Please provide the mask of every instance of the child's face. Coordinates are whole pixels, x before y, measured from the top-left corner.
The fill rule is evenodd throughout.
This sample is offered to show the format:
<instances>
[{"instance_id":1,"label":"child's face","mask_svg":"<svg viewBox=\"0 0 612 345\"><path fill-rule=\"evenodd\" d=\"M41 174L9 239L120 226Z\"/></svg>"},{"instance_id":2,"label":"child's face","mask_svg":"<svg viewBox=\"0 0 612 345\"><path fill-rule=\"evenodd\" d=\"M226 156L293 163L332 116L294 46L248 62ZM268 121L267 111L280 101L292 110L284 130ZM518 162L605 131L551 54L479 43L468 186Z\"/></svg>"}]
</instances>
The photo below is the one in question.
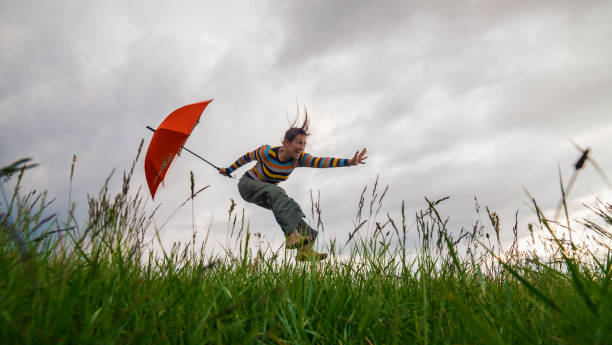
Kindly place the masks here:
<instances>
[{"instance_id":1,"label":"child's face","mask_svg":"<svg viewBox=\"0 0 612 345\"><path fill-rule=\"evenodd\" d=\"M290 153L291 153L293 158L299 158L300 154L304 151L306 143L306 136L301 134L299 134L290 142L285 141L284 143L283 143L286 149L288 149Z\"/></svg>"}]
</instances>

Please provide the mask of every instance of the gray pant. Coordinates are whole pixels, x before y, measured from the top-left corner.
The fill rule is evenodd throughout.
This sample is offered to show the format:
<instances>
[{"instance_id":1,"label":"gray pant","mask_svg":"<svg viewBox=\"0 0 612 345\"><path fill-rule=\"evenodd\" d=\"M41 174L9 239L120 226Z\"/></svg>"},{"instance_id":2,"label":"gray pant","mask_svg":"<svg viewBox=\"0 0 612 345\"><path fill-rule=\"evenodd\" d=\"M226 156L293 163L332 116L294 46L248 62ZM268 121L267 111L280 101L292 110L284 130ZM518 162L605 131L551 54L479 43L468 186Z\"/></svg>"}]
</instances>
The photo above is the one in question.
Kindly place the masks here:
<instances>
[{"instance_id":1,"label":"gray pant","mask_svg":"<svg viewBox=\"0 0 612 345\"><path fill-rule=\"evenodd\" d=\"M238 189L241 196L245 201L256 204L272 211L277 222L286 236L297 230L301 234L309 236L314 240L317 235L317 231L310 227L303 219L305 216L300 207L293 199L289 197L283 189L277 185L264 182L250 178L245 175L238 181Z\"/></svg>"}]
</instances>

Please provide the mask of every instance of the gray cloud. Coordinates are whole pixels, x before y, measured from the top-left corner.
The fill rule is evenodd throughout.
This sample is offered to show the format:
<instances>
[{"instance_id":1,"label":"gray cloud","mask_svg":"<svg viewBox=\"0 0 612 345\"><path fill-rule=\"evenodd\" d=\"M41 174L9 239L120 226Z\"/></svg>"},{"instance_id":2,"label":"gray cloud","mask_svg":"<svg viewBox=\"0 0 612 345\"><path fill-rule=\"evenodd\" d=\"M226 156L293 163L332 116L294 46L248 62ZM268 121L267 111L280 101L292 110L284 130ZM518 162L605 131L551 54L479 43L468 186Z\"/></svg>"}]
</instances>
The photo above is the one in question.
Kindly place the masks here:
<instances>
[{"instance_id":1,"label":"gray cloud","mask_svg":"<svg viewBox=\"0 0 612 345\"><path fill-rule=\"evenodd\" d=\"M523 185L551 209L558 200L557 163L567 180L578 154L567 141L568 137L593 148L593 154L605 171L612 171L608 153L612 134L611 99L612 84L610 6L606 1L572 2L435 2L420 4L409 2L321 1L256 4L245 2L220 7L211 3L185 2L167 6L138 2L109 2L84 5L69 0L52 3L8 1L0 6L0 63L0 162L7 162L29 155L42 164L29 175L27 183L57 195L57 212L64 212L72 154L79 155L73 193L84 215L86 193L95 193L113 167L128 169L141 138L151 138L144 125L157 126L174 108L203 99L215 98L186 145L222 167L263 143L277 145L297 106L307 106L312 117L312 132L307 149L314 155L348 157L365 145L371 153L368 164L355 169L299 169L283 186L309 212L309 190L320 191L327 236L344 238L352 226L361 190L379 175L383 185L389 184L388 211L396 216L403 199L410 213L425 206L423 197L452 196L441 209L453 219L453 227L468 226L475 220L473 196L510 219L517 208L528 218ZM162 203L156 222L159 226L189 194L189 171L195 172L197 186L212 185L196 203L196 223L205 226L214 216L214 236L223 237L223 220L231 197L245 207L253 228L280 242L280 233L269 211L242 203L234 183L185 153L175 161L151 208ZM190 207L183 208L167 226L168 239L189 238ZM600 177L587 169L580 176L574 195L586 195L589 189L603 189ZM146 185L140 160L134 180L137 184Z\"/></svg>"}]
</instances>

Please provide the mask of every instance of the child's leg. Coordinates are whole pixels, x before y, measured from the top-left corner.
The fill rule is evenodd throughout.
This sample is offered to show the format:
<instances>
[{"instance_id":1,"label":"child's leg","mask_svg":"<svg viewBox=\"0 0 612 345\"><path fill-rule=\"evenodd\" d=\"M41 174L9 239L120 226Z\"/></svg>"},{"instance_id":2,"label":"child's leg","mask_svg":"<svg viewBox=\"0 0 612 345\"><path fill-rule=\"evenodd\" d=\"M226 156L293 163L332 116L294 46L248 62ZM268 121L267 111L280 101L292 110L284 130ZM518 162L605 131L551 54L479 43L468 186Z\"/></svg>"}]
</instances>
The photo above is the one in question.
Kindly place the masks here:
<instances>
[{"instance_id":1,"label":"child's leg","mask_svg":"<svg viewBox=\"0 0 612 345\"><path fill-rule=\"evenodd\" d=\"M299 233L310 238L312 244L316 238L318 234L318 232L307 224L304 219L305 218L300 218L298 223L297 230Z\"/></svg>"},{"instance_id":2,"label":"child's leg","mask_svg":"<svg viewBox=\"0 0 612 345\"><path fill-rule=\"evenodd\" d=\"M244 200L258 205L265 208L272 210L274 217L286 236L297 230L301 234L309 237L313 242L317 235L317 231L311 228L304 220L305 215L297 203L291 198L286 193L282 188L276 185L254 180L243 176L238 183L238 188L240 193Z\"/></svg>"}]
</instances>

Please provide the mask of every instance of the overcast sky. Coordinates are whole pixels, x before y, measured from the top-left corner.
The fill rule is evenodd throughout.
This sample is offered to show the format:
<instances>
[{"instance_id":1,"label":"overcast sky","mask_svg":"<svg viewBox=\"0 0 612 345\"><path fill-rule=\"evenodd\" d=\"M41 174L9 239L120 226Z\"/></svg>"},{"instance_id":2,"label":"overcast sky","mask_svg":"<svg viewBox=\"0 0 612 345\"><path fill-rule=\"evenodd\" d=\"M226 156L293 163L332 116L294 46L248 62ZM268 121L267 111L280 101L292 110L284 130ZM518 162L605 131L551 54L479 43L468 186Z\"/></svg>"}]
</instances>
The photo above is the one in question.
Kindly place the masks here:
<instances>
[{"instance_id":1,"label":"overcast sky","mask_svg":"<svg viewBox=\"0 0 612 345\"><path fill-rule=\"evenodd\" d=\"M474 197L500 214L503 228L510 235L516 209L522 223L534 216L526 205L525 187L548 210L555 208L560 196L558 168L567 182L579 153L567 139L592 149L592 156L610 176L612 168L612 1L426 1L184 1L161 3L146 1L2 1L0 5L0 166L26 156L41 164L27 175L26 184L56 196L55 212L66 214L70 168L74 153L78 158L73 186L73 198L81 215L87 214L86 196L97 192L114 166L118 170L112 186L117 191L122 171L129 169L141 139L145 138L145 151L152 134L144 126L157 127L169 113L183 105L214 98L185 146L221 166L227 166L241 155L263 144L278 145L298 106L306 106L311 117L311 132L306 151L316 156L350 158L355 151L366 146L370 156L365 166L331 169L298 169L282 186L310 215L310 191L320 192L326 238L344 240L352 229L361 190L380 176L380 187L389 186L383 210L397 217L403 199L409 215L426 206L424 198L451 197L439 207L454 229L471 226L476 219ZM283 237L270 212L242 201L235 183L186 153L175 161L149 208L162 204L155 222L159 226L189 194L189 172L195 173L196 187L211 185L195 202L195 224L201 235L212 221L212 237L223 243L230 197L245 209L253 231L260 232L271 242L279 244ZM610 191L591 165L581 172L571 196L577 213L579 201L590 201L592 192L609 201ZM191 207L187 206L174 216L161 234L165 242L191 240ZM146 185L142 156L136 170L134 187Z\"/></svg>"}]
</instances>

